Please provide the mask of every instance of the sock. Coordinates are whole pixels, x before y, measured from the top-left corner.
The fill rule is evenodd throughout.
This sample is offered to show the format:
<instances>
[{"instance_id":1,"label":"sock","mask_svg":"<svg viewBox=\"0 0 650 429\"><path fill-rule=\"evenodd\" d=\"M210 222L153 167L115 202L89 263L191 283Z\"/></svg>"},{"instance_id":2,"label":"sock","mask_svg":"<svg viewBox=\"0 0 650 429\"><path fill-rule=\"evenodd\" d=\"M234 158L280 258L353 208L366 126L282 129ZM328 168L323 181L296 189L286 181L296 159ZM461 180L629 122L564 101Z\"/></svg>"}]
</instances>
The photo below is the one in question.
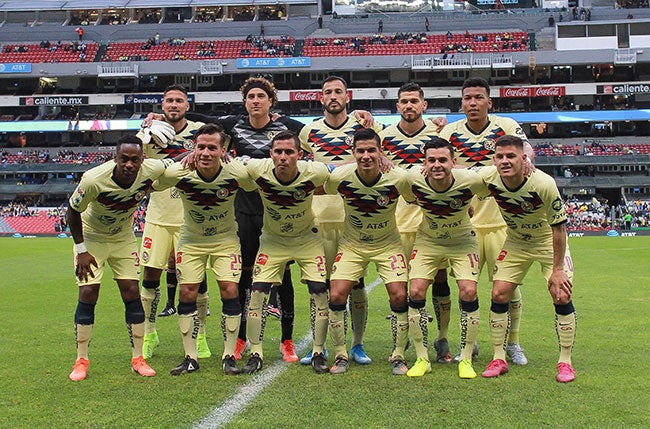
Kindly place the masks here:
<instances>
[{"instance_id":1,"label":"sock","mask_svg":"<svg viewBox=\"0 0 650 429\"><path fill-rule=\"evenodd\" d=\"M346 304L334 304L330 303L329 308L329 323L330 337L332 341L334 349L335 357L343 357L347 359L348 357L346 346L347 316Z\"/></svg>"},{"instance_id":2,"label":"sock","mask_svg":"<svg viewBox=\"0 0 650 429\"><path fill-rule=\"evenodd\" d=\"M179 302L178 311L179 328L181 333L185 355L197 361L197 338L199 326L199 320L196 302Z\"/></svg>"},{"instance_id":3,"label":"sock","mask_svg":"<svg viewBox=\"0 0 650 429\"><path fill-rule=\"evenodd\" d=\"M295 305L294 304L294 290L290 270L285 270L283 278L282 284L278 289L278 294L279 308L281 311L281 325L282 335L281 342L292 339L294 324Z\"/></svg>"},{"instance_id":4,"label":"sock","mask_svg":"<svg viewBox=\"0 0 650 429\"><path fill-rule=\"evenodd\" d=\"M355 286L351 291L349 299L349 304L351 324L353 333L352 346L363 343L363 338L366 327L368 315L368 299L366 291L363 287L359 288Z\"/></svg>"},{"instance_id":5,"label":"sock","mask_svg":"<svg viewBox=\"0 0 650 429\"><path fill-rule=\"evenodd\" d=\"M206 330L207 311L208 307L209 300L209 296L208 291L204 293L199 293L196 300L198 316L199 320L199 325L198 334L205 334Z\"/></svg>"},{"instance_id":6,"label":"sock","mask_svg":"<svg viewBox=\"0 0 650 429\"><path fill-rule=\"evenodd\" d=\"M159 281L151 281L143 280L143 286L141 289L141 298L142 304L145 314L145 332L147 335L156 331L156 319L158 306L160 299L160 292Z\"/></svg>"},{"instance_id":7,"label":"sock","mask_svg":"<svg viewBox=\"0 0 650 429\"><path fill-rule=\"evenodd\" d=\"M127 328L130 337L132 350L132 358L138 357L143 355L142 351L144 339L145 327L145 322L141 323L133 323L127 324Z\"/></svg>"},{"instance_id":8,"label":"sock","mask_svg":"<svg viewBox=\"0 0 650 429\"><path fill-rule=\"evenodd\" d=\"M315 311L314 324L312 325L313 335L313 353L322 353L326 340L329 321L328 314L328 300L327 293L319 293L317 294L310 294L311 301L315 303Z\"/></svg>"},{"instance_id":9,"label":"sock","mask_svg":"<svg viewBox=\"0 0 650 429\"><path fill-rule=\"evenodd\" d=\"M460 328L460 345L461 349L460 354L460 359L471 359L474 345L478 335L480 316L478 299L471 302L461 301Z\"/></svg>"},{"instance_id":10,"label":"sock","mask_svg":"<svg viewBox=\"0 0 650 429\"><path fill-rule=\"evenodd\" d=\"M450 320L450 313L451 305L450 290L447 281L442 282L434 282L432 288L432 301L437 323L438 332L436 338L439 340L443 338L448 338L448 331Z\"/></svg>"},{"instance_id":11,"label":"sock","mask_svg":"<svg viewBox=\"0 0 650 429\"><path fill-rule=\"evenodd\" d=\"M402 309L391 308L391 329L393 337L393 351L391 355L391 359L395 359L397 358L404 359L405 355L405 349L408 339L408 329L409 325L408 316L408 310L406 304Z\"/></svg>"},{"instance_id":12,"label":"sock","mask_svg":"<svg viewBox=\"0 0 650 429\"><path fill-rule=\"evenodd\" d=\"M144 332L145 315L142 303L141 298L137 298L130 301L124 301L125 311L125 320L129 336L133 357L137 357L142 355L142 351Z\"/></svg>"},{"instance_id":13,"label":"sock","mask_svg":"<svg viewBox=\"0 0 650 429\"><path fill-rule=\"evenodd\" d=\"M92 331L94 324L84 325L75 323L75 335L77 347L77 359L82 358L88 359L88 353L89 345Z\"/></svg>"},{"instance_id":14,"label":"sock","mask_svg":"<svg viewBox=\"0 0 650 429\"><path fill-rule=\"evenodd\" d=\"M499 359L506 360L506 354L505 350L507 334L509 324L508 303L501 304L492 302L490 314L490 326L491 338L494 351L494 355L493 359Z\"/></svg>"},{"instance_id":15,"label":"sock","mask_svg":"<svg viewBox=\"0 0 650 429\"><path fill-rule=\"evenodd\" d=\"M258 353L260 357L263 357L262 344L266 319L265 313L269 292L263 292L259 290L254 290L251 292L247 320L247 336L251 345L251 354Z\"/></svg>"},{"instance_id":16,"label":"sock","mask_svg":"<svg viewBox=\"0 0 650 429\"><path fill-rule=\"evenodd\" d=\"M234 352L241 319L241 314L235 315L230 315L222 314L221 325L223 335L224 339L224 351L222 357L222 359L229 355L230 356L234 356Z\"/></svg>"},{"instance_id":17,"label":"sock","mask_svg":"<svg viewBox=\"0 0 650 429\"><path fill-rule=\"evenodd\" d=\"M423 358L429 361L428 350L428 318L425 310L426 300L416 300L410 299L408 311L409 331L413 340L417 358Z\"/></svg>"},{"instance_id":18,"label":"sock","mask_svg":"<svg viewBox=\"0 0 650 429\"><path fill-rule=\"evenodd\" d=\"M520 285L514 289L509 305L510 321L509 334L507 343L519 343L519 336L520 324L522 312L522 297Z\"/></svg>"},{"instance_id":19,"label":"sock","mask_svg":"<svg viewBox=\"0 0 650 429\"><path fill-rule=\"evenodd\" d=\"M250 299L250 291L252 279L252 269L242 269L240 280L238 286L239 296L239 300L241 311L241 321L238 336L241 340L246 340L247 323L248 303Z\"/></svg>"},{"instance_id":20,"label":"sock","mask_svg":"<svg viewBox=\"0 0 650 429\"><path fill-rule=\"evenodd\" d=\"M573 343L574 345L577 323L577 316L571 301L567 304L563 305L556 305L556 329L560 351L560 355L558 363L562 362L571 364L571 358Z\"/></svg>"}]
</instances>

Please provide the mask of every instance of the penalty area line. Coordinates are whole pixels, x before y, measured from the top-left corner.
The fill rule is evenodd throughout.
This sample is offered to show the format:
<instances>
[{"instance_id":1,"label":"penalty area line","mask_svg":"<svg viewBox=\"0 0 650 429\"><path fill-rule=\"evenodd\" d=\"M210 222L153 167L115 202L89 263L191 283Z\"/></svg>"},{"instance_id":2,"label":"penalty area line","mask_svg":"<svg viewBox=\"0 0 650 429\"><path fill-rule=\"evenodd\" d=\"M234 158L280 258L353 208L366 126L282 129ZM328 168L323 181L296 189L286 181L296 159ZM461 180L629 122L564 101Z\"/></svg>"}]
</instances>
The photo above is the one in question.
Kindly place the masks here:
<instances>
[{"instance_id":1,"label":"penalty area line","mask_svg":"<svg viewBox=\"0 0 650 429\"><path fill-rule=\"evenodd\" d=\"M274 363L253 376L240 387L238 392L234 394L231 398L213 409L208 415L197 422L191 427L196 428L219 428L227 424L238 415L267 387L288 368L290 364L280 360ZM311 344L312 338L311 329L300 339L296 345L297 354L302 356ZM382 279L378 278L365 287L368 294L377 286L382 283Z\"/></svg>"}]
</instances>

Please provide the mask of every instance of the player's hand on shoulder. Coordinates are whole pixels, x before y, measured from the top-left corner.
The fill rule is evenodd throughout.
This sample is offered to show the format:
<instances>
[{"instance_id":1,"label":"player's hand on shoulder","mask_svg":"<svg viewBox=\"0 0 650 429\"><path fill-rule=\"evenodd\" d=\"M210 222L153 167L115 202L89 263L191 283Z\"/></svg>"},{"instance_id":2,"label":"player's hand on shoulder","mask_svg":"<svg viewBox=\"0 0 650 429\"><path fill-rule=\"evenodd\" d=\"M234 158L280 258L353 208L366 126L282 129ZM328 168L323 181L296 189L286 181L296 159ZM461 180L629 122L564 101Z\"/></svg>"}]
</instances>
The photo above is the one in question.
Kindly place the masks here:
<instances>
[{"instance_id":1,"label":"player's hand on shoulder","mask_svg":"<svg viewBox=\"0 0 650 429\"><path fill-rule=\"evenodd\" d=\"M185 169L189 169L193 172L196 168L196 155L194 151L192 151L187 153L187 157L186 155L180 162L183 168Z\"/></svg>"},{"instance_id":2,"label":"player's hand on shoulder","mask_svg":"<svg viewBox=\"0 0 650 429\"><path fill-rule=\"evenodd\" d=\"M536 169L535 165L533 164L528 156L526 156L526 162L524 163L524 167L523 172L525 177L530 177L530 176Z\"/></svg>"},{"instance_id":3,"label":"player's hand on shoulder","mask_svg":"<svg viewBox=\"0 0 650 429\"><path fill-rule=\"evenodd\" d=\"M353 113L355 117L364 127L369 128L373 126L374 124L374 119L372 115L369 111L363 110L355 110Z\"/></svg>"},{"instance_id":4,"label":"player's hand on shoulder","mask_svg":"<svg viewBox=\"0 0 650 429\"><path fill-rule=\"evenodd\" d=\"M448 124L448 120L444 117L434 117L429 119L436 127L436 132L441 132L444 127Z\"/></svg>"},{"instance_id":5,"label":"player's hand on shoulder","mask_svg":"<svg viewBox=\"0 0 650 429\"><path fill-rule=\"evenodd\" d=\"M382 155L379 159L380 169L381 173L387 173L395 167L394 165L386 156Z\"/></svg>"},{"instance_id":6,"label":"player's hand on shoulder","mask_svg":"<svg viewBox=\"0 0 650 429\"><path fill-rule=\"evenodd\" d=\"M150 112L147 115L143 120L141 124L141 128L149 127L151 124L153 120L157 120L164 121L164 118L165 119L163 114Z\"/></svg>"}]
</instances>

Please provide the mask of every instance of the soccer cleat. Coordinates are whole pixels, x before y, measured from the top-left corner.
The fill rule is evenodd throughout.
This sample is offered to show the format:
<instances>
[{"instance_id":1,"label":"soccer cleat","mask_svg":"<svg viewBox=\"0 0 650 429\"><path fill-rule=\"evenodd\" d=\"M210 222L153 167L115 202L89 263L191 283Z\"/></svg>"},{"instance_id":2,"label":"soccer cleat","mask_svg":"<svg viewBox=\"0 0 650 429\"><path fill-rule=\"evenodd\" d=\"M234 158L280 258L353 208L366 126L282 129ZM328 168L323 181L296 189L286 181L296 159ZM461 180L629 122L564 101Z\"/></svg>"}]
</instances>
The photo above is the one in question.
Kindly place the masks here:
<instances>
[{"instance_id":1,"label":"soccer cleat","mask_svg":"<svg viewBox=\"0 0 650 429\"><path fill-rule=\"evenodd\" d=\"M207 358L211 357L211 352L207 343L207 339L205 333L201 334L197 334L197 357L200 359Z\"/></svg>"},{"instance_id":2,"label":"soccer cleat","mask_svg":"<svg viewBox=\"0 0 650 429\"><path fill-rule=\"evenodd\" d=\"M472 379L478 377L473 367L471 359L464 359L459 362L458 367L459 377L463 379Z\"/></svg>"},{"instance_id":3,"label":"soccer cleat","mask_svg":"<svg viewBox=\"0 0 650 429\"><path fill-rule=\"evenodd\" d=\"M399 358L396 358L391 361L392 373L394 375L406 375L408 371L408 368L404 359L397 357Z\"/></svg>"},{"instance_id":4,"label":"soccer cleat","mask_svg":"<svg viewBox=\"0 0 650 429\"><path fill-rule=\"evenodd\" d=\"M311 363L313 350L310 350L307 355L300 359L300 363L303 365L310 365ZM325 348L323 351L323 355L325 359L328 359L328 350Z\"/></svg>"},{"instance_id":5,"label":"soccer cleat","mask_svg":"<svg viewBox=\"0 0 650 429\"><path fill-rule=\"evenodd\" d=\"M139 356L131 359L132 365L132 371L144 377L151 377L156 375L155 370L150 367L147 363L143 356Z\"/></svg>"},{"instance_id":6,"label":"soccer cleat","mask_svg":"<svg viewBox=\"0 0 650 429\"><path fill-rule=\"evenodd\" d=\"M189 373L197 371L199 368L198 362L189 356L185 356L183 362L179 365L171 370L171 375L180 375Z\"/></svg>"},{"instance_id":7,"label":"soccer cleat","mask_svg":"<svg viewBox=\"0 0 650 429\"><path fill-rule=\"evenodd\" d=\"M157 331L151 332L153 333L144 334L144 338L143 343L142 352L144 359L148 359L152 357L155 349L160 343Z\"/></svg>"},{"instance_id":8,"label":"soccer cleat","mask_svg":"<svg viewBox=\"0 0 650 429\"><path fill-rule=\"evenodd\" d=\"M504 374L508 372L509 368L507 362L501 359L494 359L487 365L486 369L482 374L483 377L488 378L494 378Z\"/></svg>"},{"instance_id":9,"label":"soccer cleat","mask_svg":"<svg viewBox=\"0 0 650 429\"><path fill-rule=\"evenodd\" d=\"M226 355L222 360L222 367L225 375L235 375L240 373L241 372L237 365L236 361L233 356L229 355Z\"/></svg>"},{"instance_id":10,"label":"soccer cleat","mask_svg":"<svg viewBox=\"0 0 650 429\"><path fill-rule=\"evenodd\" d=\"M158 315L158 317L165 317L175 315L177 312L173 302L168 301L165 307Z\"/></svg>"},{"instance_id":11,"label":"soccer cleat","mask_svg":"<svg viewBox=\"0 0 650 429\"><path fill-rule=\"evenodd\" d=\"M506 350L507 356L512 360L513 364L520 365L525 365L529 362L524 354L523 349L518 343L510 343L506 346Z\"/></svg>"},{"instance_id":12,"label":"soccer cleat","mask_svg":"<svg viewBox=\"0 0 650 429\"><path fill-rule=\"evenodd\" d=\"M267 310L267 314L276 318L279 319L281 318L281 312L277 307L270 305L268 305Z\"/></svg>"},{"instance_id":13,"label":"soccer cleat","mask_svg":"<svg viewBox=\"0 0 650 429\"><path fill-rule=\"evenodd\" d=\"M559 382L564 383L571 382L575 380L575 371L573 367L569 364L564 362L560 362L557 366L558 372L556 379Z\"/></svg>"},{"instance_id":14,"label":"soccer cleat","mask_svg":"<svg viewBox=\"0 0 650 429\"><path fill-rule=\"evenodd\" d=\"M346 372L347 372L349 364L348 359L342 356L337 356L333 365L330 369L329 372L333 374L342 374Z\"/></svg>"},{"instance_id":15,"label":"soccer cleat","mask_svg":"<svg viewBox=\"0 0 650 429\"><path fill-rule=\"evenodd\" d=\"M437 354L437 362L445 364L447 363L451 363L453 358L450 352L448 341L445 337L441 339L434 339L434 348Z\"/></svg>"},{"instance_id":16,"label":"soccer cleat","mask_svg":"<svg viewBox=\"0 0 650 429\"><path fill-rule=\"evenodd\" d=\"M357 344L350 349L350 354L352 358L357 364L366 365L372 363L372 359L368 357L365 351L363 344Z\"/></svg>"},{"instance_id":17,"label":"soccer cleat","mask_svg":"<svg viewBox=\"0 0 650 429\"><path fill-rule=\"evenodd\" d=\"M478 342L475 342L473 347L472 354L472 359L473 359L479 356L479 347ZM460 348L459 346L459 351L457 355L454 356L453 361L453 362L458 363L461 361L460 356Z\"/></svg>"},{"instance_id":18,"label":"soccer cleat","mask_svg":"<svg viewBox=\"0 0 650 429\"><path fill-rule=\"evenodd\" d=\"M430 373L432 370L430 362L424 358L419 357L411 368L407 372L407 377L421 377L425 374Z\"/></svg>"},{"instance_id":19,"label":"soccer cleat","mask_svg":"<svg viewBox=\"0 0 650 429\"><path fill-rule=\"evenodd\" d=\"M242 357L243 353L249 349L250 347L250 342L246 339L247 340L240 339L242 338L237 338L237 339L234 352L234 356L235 360L240 360Z\"/></svg>"},{"instance_id":20,"label":"soccer cleat","mask_svg":"<svg viewBox=\"0 0 650 429\"><path fill-rule=\"evenodd\" d=\"M263 363L262 359L258 353L253 353L245 365L241 370L242 373L248 374L252 374L262 369Z\"/></svg>"},{"instance_id":21,"label":"soccer cleat","mask_svg":"<svg viewBox=\"0 0 650 429\"><path fill-rule=\"evenodd\" d=\"M85 358L80 358L75 361L72 372L69 374L69 378L74 381L79 381L83 380L87 377L87 373L89 365L89 360Z\"/></svg>"},{"instance_id":22,"label":"soccer cleat","mask_svg":"<svg viewBox=\"0 0 650 429\"><path fill-rule=\"evenodd\" d=\"M311 364L314 370L317 374L328 373L330 372L329 367L328 367L323 353L314 353L311 360Z\"/></svg>"},{"instance_id":23,"label":"soccer cleat","mask_svg":"<svg viewBox=\"0 0 650 429\"><path fill-rule=\"evenodd\" d=\"M280 351L283 356L283 360L286 362L297 362L299 359L296 354L294 345L292 339L287 339L280 344Z\"/></svg>"}]
</instances>

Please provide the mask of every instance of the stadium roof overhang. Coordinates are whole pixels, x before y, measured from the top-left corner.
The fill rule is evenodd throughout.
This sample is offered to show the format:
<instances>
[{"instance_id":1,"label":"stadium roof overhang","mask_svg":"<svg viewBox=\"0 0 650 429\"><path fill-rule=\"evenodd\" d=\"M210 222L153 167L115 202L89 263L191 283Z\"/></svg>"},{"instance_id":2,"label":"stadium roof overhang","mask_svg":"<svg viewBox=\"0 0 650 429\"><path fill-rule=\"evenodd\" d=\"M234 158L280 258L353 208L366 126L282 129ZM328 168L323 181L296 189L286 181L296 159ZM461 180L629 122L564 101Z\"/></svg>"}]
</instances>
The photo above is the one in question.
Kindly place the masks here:
<instances>
[{"instance_id":1,"label":"stadium roof overhang","mask_svg":"<svg viewBox=\"0 0 650 429\"><path fill-rule=\"evenodd\" d=\"M10 1L0 2L0 11L42 11L65 10L104 9L129 8L162 8L212 6L239 6L289 4L317 4L317 0L285 0L281 1L273 0L228 0L224 1L206 0L196 0L164 2L161 4L160 0L90 0L72 1L50 0L40 0L32 1L27 4L23 1L10 0Z\"/></svg>"}]
</instances>

